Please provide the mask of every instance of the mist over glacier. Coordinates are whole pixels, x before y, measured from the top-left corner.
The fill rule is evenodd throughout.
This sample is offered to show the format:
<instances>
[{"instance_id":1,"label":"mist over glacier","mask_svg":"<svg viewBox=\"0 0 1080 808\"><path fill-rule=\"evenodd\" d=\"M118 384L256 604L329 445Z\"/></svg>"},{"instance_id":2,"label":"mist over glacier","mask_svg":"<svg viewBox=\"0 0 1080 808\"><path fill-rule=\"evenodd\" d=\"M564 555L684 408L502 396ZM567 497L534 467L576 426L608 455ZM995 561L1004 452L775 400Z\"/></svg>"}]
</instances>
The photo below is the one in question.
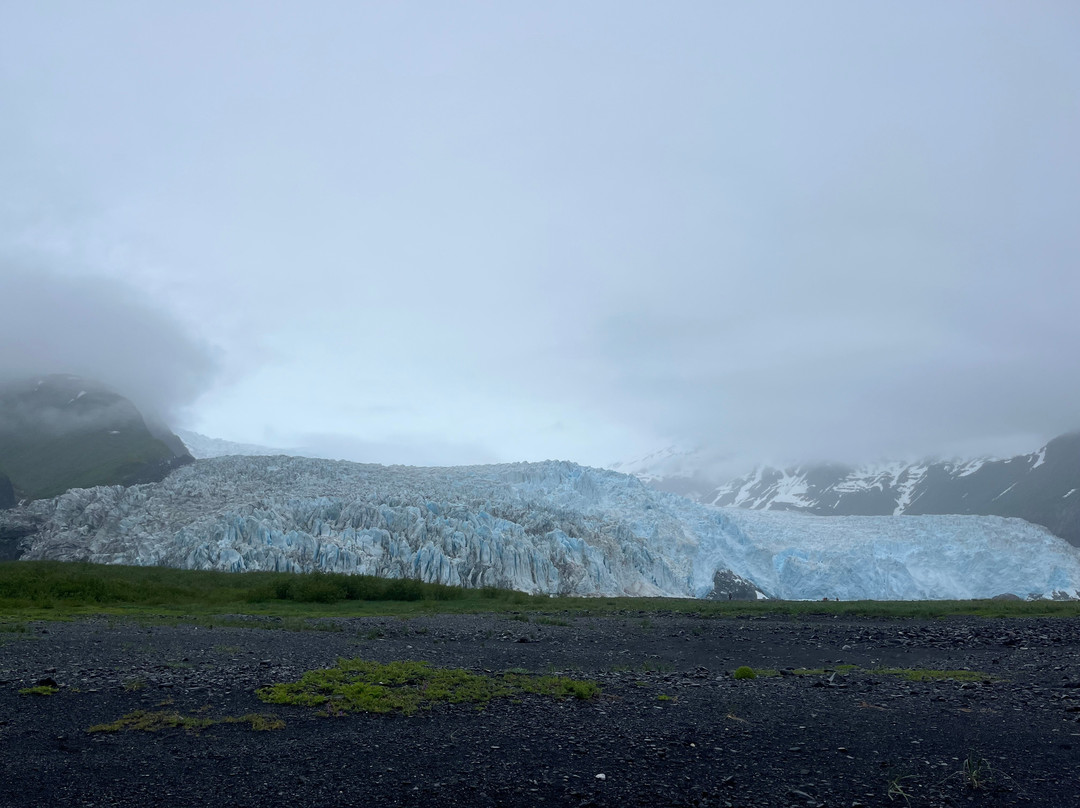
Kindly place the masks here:
<instances>
[{"instance_id":1,"label":"mist over glacier","mask_svg":"<svg viewBox=\"0 0 1080 808\"><path fill-rule=\"evenodd\" d=\"M160 483L72 490L56 498L29 503L3 517L34 526L24 558L230 570L334 571L411 578L472 587L501 585L530 593L707 597L720 573L743 581L766 596L793 599L922 599L991 597L1000 594L1077 596L1080 585L1080 552L1043 529L1017 519L960 516L880 517L824 517L715 508L651 489L634 477L558 461L454 468L389 467L281 456L213 458L177 470Z\"/></svg>"}]
</instances>

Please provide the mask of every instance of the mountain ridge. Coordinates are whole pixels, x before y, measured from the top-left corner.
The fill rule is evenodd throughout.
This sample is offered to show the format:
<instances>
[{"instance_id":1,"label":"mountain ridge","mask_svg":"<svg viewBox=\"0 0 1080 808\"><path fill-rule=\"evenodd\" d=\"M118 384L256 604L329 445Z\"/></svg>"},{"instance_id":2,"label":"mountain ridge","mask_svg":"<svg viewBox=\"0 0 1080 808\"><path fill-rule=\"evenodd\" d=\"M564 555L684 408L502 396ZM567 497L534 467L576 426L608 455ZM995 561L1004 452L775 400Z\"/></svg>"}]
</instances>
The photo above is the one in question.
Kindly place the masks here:
<instances>
[{"instance_id":1,"label":"mountain ridge","mask_svg":"<svg viewBox=\"0 0 1080 808\"><path fill-rule=\"evenodd\" d=\"M180 441L165 425L143 415L131 401L97 382L75 376L54 374L6 382L0 386L0 467L10 483L13 499L49 498L72 488L112 484L130 485L155 481L192 459Z\"/></svg>"},{"instance_id":2,"label":"mountain ridge","mask_svg":"<svg viewBox=\"0 0 1080 808\"><path fill-rule=\"evenodd\" d=\"M669 465L638 465L635 475L661 490L681 494L704 504L759 510L793 511L823 516L983 515L1021 518L1044 527L1075 546L1080 546L1080 431L1058 436L1034 452L1013 457L880 463L855 466L836 463L807 464L782 468L763 466L746 475L718 483L694 461L694 452L657 454L661 457L681 457L681 467L673 474Z\"/></svg>"}]
</instances>

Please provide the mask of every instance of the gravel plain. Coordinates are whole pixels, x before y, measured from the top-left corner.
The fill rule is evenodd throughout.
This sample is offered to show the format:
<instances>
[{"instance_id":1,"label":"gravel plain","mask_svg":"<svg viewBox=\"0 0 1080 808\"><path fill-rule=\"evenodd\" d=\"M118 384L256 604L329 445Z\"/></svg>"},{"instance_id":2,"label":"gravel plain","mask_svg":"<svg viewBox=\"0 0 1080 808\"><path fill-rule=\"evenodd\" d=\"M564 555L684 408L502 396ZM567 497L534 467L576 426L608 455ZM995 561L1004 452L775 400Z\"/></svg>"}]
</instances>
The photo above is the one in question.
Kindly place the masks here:
<instances>
[{"instance_id":1,"label":"gravel plain","mask_svg":"<svg viewBox=\"0 0 1080 808\"><path fill-rule=\"evenodd\" d=\"M827 617L699 618L687 615L630 613L608 617L521 614L327 620L308 631L273 630L271 618L250 619L250 625L152 625L98 618L69 623L31 623L0 634L0 806L424 806L968 806L1025 805L1070 808L1080 804L1080 620L952 618L936 621ZM493 701L482 711L470 705L441 705L419 714L318 717L311 708L263 704L254 693L260 685L297 679L305 670L330 666L340 657L416 661L496 673L512 668L596 680L603 693L591 701L556 701L538 696ZM87 732L135 710L165 710L215 719L261 712L285 721L283 729L256 732L249 724L220 723L201 730ZM984 677L914 681L881 669L976 670ZM19 695L19 690L51 679L60 689L52 696ZM736 680L732 671L744 665L777 673Z\"/></svg>"}]
</instances>

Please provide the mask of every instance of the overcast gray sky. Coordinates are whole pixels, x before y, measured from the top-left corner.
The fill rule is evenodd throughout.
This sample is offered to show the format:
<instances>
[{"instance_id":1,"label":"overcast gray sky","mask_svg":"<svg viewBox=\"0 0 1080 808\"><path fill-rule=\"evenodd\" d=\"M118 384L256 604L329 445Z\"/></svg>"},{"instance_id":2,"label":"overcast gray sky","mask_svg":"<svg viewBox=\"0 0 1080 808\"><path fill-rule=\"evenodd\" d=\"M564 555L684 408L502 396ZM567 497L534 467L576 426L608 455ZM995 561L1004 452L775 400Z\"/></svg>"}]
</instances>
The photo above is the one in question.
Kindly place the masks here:
<instances>
[{"instance_id":1,"label":"overcast gray sky","mask_svg":"<svg viewBox=\"0 0 1080 808\"><path fill-rule=\"evenodd\" d=\"M2 3L0 14L0 369L94 373L169 412L177 425L235 441L308 446L376 462L445 463L562 458L600 466L674 443L705 446L730 463L1026 451L1059 432L1080 428L1080 5L1065 3L680 2L148 3Z\"/></svg>"}]
</instances>

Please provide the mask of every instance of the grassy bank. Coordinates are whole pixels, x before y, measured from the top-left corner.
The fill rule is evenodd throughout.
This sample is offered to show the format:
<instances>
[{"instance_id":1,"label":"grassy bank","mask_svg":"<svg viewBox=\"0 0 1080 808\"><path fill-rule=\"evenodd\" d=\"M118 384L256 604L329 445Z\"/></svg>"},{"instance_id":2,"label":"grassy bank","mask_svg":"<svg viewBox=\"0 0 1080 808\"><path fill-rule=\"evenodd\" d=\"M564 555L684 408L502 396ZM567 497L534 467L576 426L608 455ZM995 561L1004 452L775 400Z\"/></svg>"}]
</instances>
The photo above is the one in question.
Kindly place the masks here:
<instances>
[{"instance_id":1,"label":"grassy bank","mask_svg":"<svg viewBox=\"0 0 1080 808\"><path fill-rule=\"evenodd\" d=\"M1080 616L1079 601L892 601L808 602L788 601L722 602L667 598L595 598L535 596L497 588L467 589L409 580L318 573L304 574L263 572L237 573L89 564L78 562L0 562L0 622L70 618L91 614L204 618L224 614L269 615L300 618L483 612L565 612L575 616L640 612L675 612L710 618L779 614L927 618L964 615L993 617Z\"/></svg>"}]
</instances>

